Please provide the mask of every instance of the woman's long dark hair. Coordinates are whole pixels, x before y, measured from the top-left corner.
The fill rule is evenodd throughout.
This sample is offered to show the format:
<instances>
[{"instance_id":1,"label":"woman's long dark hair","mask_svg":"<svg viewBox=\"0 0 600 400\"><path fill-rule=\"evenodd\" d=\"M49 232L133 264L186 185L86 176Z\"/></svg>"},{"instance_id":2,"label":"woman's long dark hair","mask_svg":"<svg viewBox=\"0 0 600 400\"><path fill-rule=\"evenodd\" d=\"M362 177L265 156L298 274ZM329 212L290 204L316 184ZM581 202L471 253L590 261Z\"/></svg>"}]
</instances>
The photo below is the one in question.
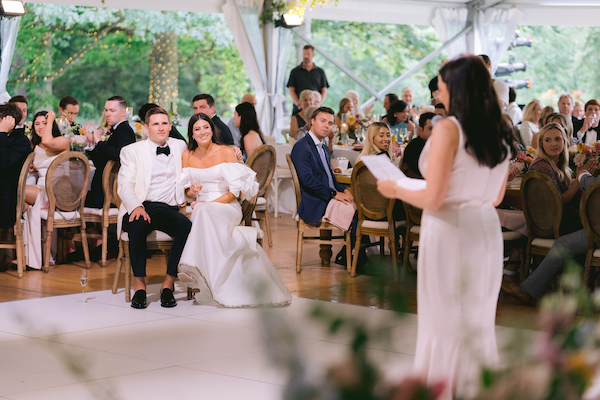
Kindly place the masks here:
<instances>
[{"instance_id":1,"label":"woman's long dark hair","mask_svg":"<svg viewBox=\"0 0 600 400\"><path fill-rule=\"evenodd\" d=\"M259 135L262 143L264 144L264 138L260 129L257 118L256 111L254 107L251 103L241 103L236 106L235 110L241 118L239 129L241 134L240 147L242 153L245 153L244 142L244 137L251 131L256 131ZM307 116L304 117L308 118Z\"/></svg>"},{"instance_id":2,"label":"woman's long dark hair","mask_svg":"<svg viewBox=\"0 0 600 400\"><path fill-rule=\"evenodd\" d=\"M480 164L492 168L506 159L510 152L511 158L514 153L514 148L512 144L512 131L510 127L502 116L496 92L489 72L481 58L471 55L462 55L446 63L439 71L439 75L446 84L449 95L449 109L447 115L455 117L461 125L466 137L465 147L468 152L474 155Z\"/></svg>"},{"instance_id":3,"label":"woman's long dark hair","mask_svg":"<svg viewBox=\"0 0 600 400\"><path fill-rule=\"evenodd\" d=\"M46 111L38 111L34 116L32 123L32 129L31 142L33 148L41 143L41 137L35 131L35 122L38 117L44 117L49 113ZM52 129L52 133L53 137L58 137L62 136L60 132L59 127L54 119ZM43 136L43 131L42 134Z\"/></svg>"},{"instance_id":4,"label":"woman's long dark hair","mask_svg":"<svg viewBox=\"0 0 600 400\"><path fill-rule=\"evenodd\" d=\"M407 122L405 121L400 121L395 117L395 113L402 112L406 111L405 110L408 106L408 104L402 100L397 100L390 104L390 106L387 113L387 121L391 127L392 126L393 126L400 122Z\"/></svg>"},{"instance_id":5,"label":"woman's long dark hair","mask_svg":"<svg viewBox=\"0 0 600 400\"><path fill-rule=\"evenodd\" d=\"M198 113L193 115L190 119L188 125L188 137L189 139L188 148L192 153L198 146L196 141L193 137L193 128L196 122L201 119L209 123L212 133L212 142L219 145L225 145L219 138L215 132L216 131L215 126L211 118L206 115L207 114L202 113Z\"/></svg>"}]
</instances>

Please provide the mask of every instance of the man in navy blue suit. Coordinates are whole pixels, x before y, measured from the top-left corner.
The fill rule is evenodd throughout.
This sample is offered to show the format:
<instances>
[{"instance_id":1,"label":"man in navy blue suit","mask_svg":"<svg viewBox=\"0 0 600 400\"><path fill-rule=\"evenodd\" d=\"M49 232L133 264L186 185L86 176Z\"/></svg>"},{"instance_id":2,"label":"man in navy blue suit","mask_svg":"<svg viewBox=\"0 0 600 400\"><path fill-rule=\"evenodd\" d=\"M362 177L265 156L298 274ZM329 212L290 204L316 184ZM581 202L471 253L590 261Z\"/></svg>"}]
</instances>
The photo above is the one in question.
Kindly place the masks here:
<instances>
[{"instance_id":1,"label":"man in navy blue suit","mask_svg":"<svg viewBox=\"0 0 600 400\"><path fill-rule=\"evenodd\" d=\"M334 198L347 203L353 203L352 193L343 185L337 181L331 168L329 150L322 140L330 134L334 121L334 111L327 107L321 107L315 111L311 120L311 130L295 144L290 155L297 172L301 188L301 201L298 208L298 215L307 223L318 223L323 216L330 200Z\"/></svg>"}]
</instances>

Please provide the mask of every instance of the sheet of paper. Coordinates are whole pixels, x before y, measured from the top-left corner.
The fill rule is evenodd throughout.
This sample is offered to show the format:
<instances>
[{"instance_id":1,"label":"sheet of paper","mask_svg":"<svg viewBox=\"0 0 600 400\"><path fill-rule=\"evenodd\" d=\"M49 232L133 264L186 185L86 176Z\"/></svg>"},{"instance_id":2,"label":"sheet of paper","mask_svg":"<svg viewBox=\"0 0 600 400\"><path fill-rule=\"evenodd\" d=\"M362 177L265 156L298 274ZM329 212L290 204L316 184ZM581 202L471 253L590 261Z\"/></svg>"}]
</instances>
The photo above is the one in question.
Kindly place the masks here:
<instances>
[{"instance_id":1,"label":"sheet of paper","mask_svg":"<svg viewBox=\"0 0 600 400\"><path fill-rule=\"evenodd\" d=\"M421 179L408 178L399 168L394 165L388 157L377 155L370 155L368 156L362 156L360 160L366 165L369 170L377 180L392 180L396 181L397 185L409 190L422 190L426 188L426 181Z\"/></svg>"}]
</instances>

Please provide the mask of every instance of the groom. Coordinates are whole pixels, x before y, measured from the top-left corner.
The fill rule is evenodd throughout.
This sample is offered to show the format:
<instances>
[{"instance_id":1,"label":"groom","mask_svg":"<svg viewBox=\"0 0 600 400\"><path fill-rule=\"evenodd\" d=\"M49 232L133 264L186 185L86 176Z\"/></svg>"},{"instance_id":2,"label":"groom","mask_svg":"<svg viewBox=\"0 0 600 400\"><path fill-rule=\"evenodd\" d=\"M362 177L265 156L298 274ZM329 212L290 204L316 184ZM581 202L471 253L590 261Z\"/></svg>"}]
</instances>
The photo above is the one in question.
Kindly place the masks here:
<instances>
[{"instance_id":1,"label":"groom","mask_svg":"<svg viewBox=\"0 0 600 400\"><path fill-rule=\"evenodd\" d=\"M167 272L161 290L161 306L166 307L176 307L176 301L173 295L174 279L177 275L177 267L186 241L191 228L191 222L187 217L179 212L179 205L185 205L184 188L177 182L182 169L182 154L186 148L185 141L168 137L171 127L167 111L157 107L146 112L145 124L149 136L147 140L131 144L123 148L120 155L121 163L118 178L118 194L122 200L118 221L122 223L122 230L128 233L131 264L133 272L135 292L130 306L141 309L147 307L145 278L146 274L146 238L151 231L158 230L166 233L174 239L167 265ZM120 235L121 227L117 229Z\"/></svg>"}]
</instances>

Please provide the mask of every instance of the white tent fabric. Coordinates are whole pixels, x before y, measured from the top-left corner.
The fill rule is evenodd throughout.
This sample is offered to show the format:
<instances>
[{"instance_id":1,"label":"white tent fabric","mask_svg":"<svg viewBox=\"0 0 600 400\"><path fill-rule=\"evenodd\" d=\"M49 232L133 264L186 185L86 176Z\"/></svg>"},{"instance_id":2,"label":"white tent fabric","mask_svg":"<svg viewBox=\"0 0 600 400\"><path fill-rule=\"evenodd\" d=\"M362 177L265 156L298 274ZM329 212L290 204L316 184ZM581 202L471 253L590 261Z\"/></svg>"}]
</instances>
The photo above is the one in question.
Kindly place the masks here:
<instances>
[{"instance_id":1,"label":"white tent fabric","mask_svg":"<svg viewBox=\"0 0 600 400\"><path fill-rule=\"evenodd\" d=\"M476 54L485 54L489 56L492 64L492 74L495 72L502 57L507 50L518 26L523 16L522 12L515 8L507 10L491 8L477 13L475 27L475 43L474 48Z\"/></svg>"},{"instance_id":2,"label":"white tent fabric","mask_svg":"<svg viewBox=\"0 0 600 400\"><path fill-rule=\"evenodd\" d=\"M467 9L441 8L437 8L431 22L438 34L442 42L445 43L463 30L466 26L468 14ZM467 52L467 45L466 38L462 38L457 40L447 48L446 52L449 58L452 58L460 54Z\"/></svg>"},{"instance_id":3,"label":"white tent fabric","mask_svg":"<svg viewBox=\"0 0 600 400\"><path fill-rule=\"evenodd\" d=\"M6 92L6 86L12 60L19 26L21 17L16 17L14 18L5 18L0 21L0 91L0 100L4 102L10 99L10 95Z\"/></svg>"}]
</instances>

